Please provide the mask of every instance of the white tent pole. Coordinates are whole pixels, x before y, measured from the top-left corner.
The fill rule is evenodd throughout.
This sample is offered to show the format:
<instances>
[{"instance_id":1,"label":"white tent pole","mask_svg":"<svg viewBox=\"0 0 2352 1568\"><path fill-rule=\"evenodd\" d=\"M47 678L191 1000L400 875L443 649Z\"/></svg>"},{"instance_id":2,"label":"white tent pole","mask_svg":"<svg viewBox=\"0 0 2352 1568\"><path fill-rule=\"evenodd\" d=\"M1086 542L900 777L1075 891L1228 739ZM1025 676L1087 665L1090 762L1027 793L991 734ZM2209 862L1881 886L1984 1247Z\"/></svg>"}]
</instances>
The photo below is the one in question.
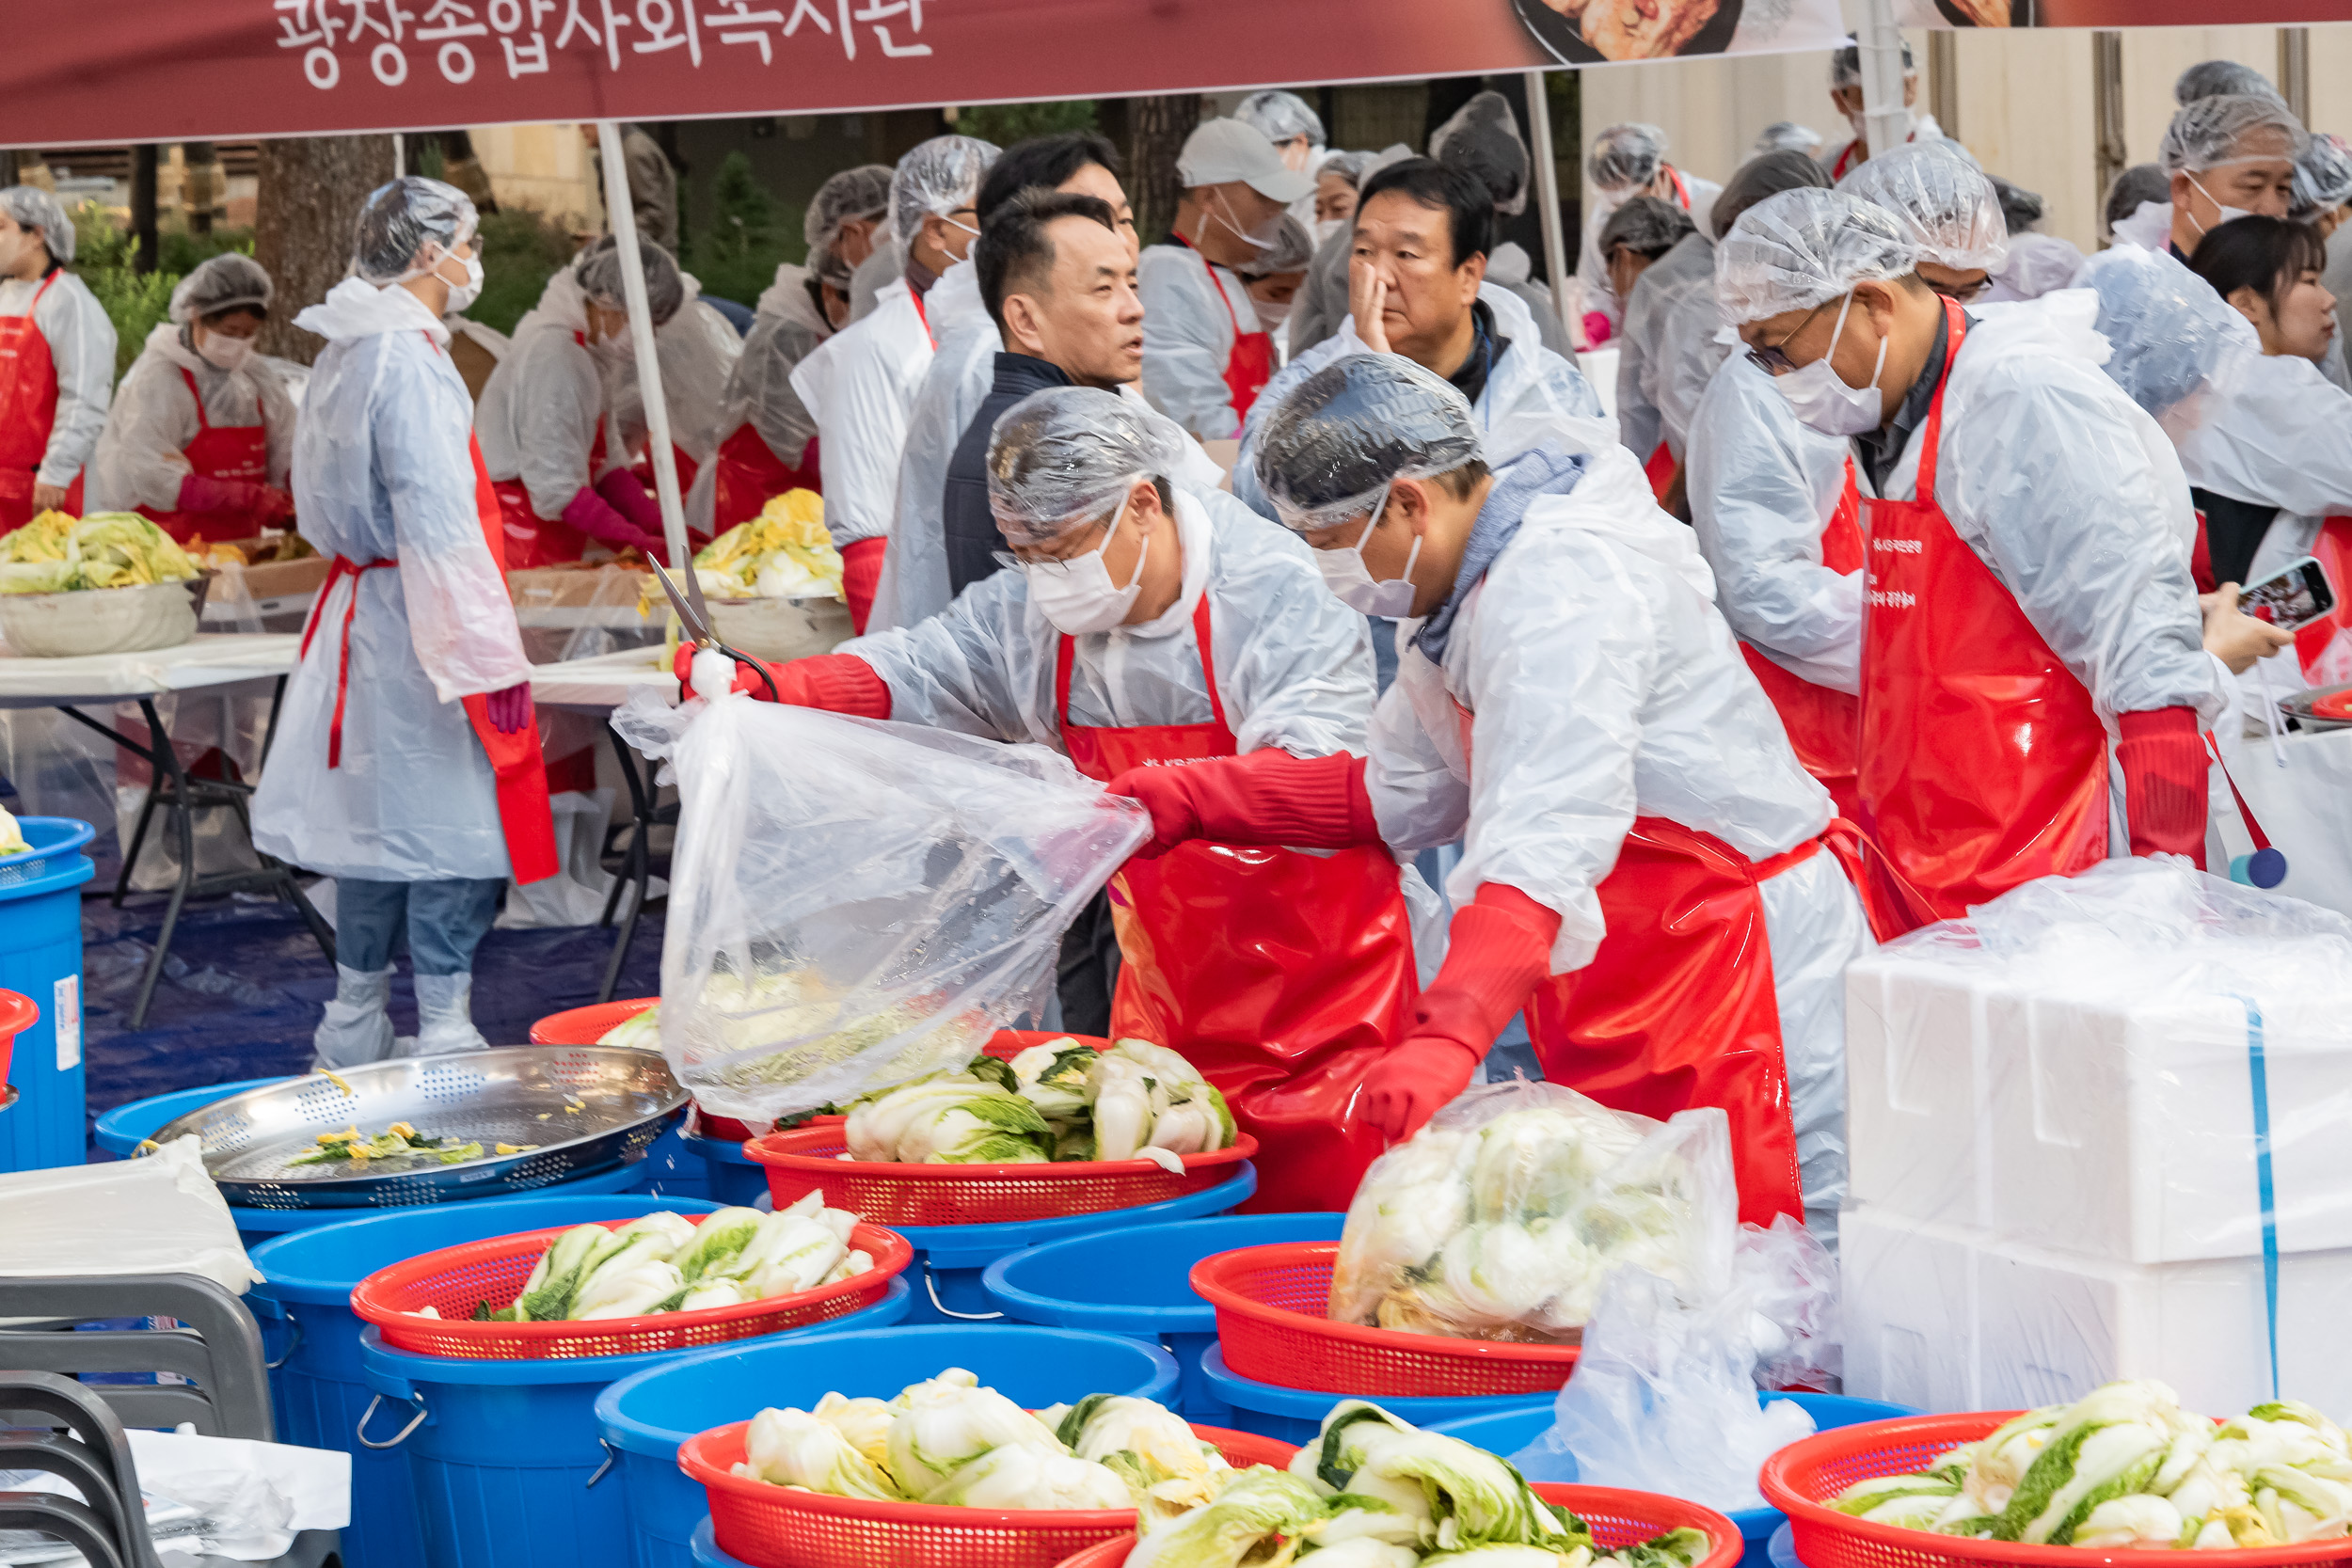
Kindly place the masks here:
<instances>
[{"instance_id":1,"label":"white tent pole","mask_svg":"<svg viewBox=\"0 0 2352 1568\"><path fill-rule=\"evenodd\" d=\"M687 537L664 392L660 380L656 337L644 280L641 250L624 158L622 125L616 120L601 120L598 124L607 213L620 260L636 366L670 563L675 568L688 564Z\"/></svg>"},{"instance_id":2,"label":"white tent pole","mask_svg":"<svg viewBox=\"0 0 2352 1568\"><path fill-rule=\"evenodd\" d=\"M1566 289L1568 239L1564 230L1545 72L1537 69L1524 72L1530 137L1543 231L1548 281L1555 312L1565 325L1569 309Z\"/></svg>"},{"instance_id":3,"label":"white tent pole","mask_svg":"<svg viewBox=\"0 0 2352 1568\"><path fill-rule=\"evenodd\" d=\"M1892 0L1863 0L1856 31L1864 96L1865 137L1874 154L1905 144L1913 127L1905 105L1901 36L1894 19Z\"/></svg>"},{"instance_id":4,"label":"white tent pole","mask_svg":"<svg viewBox=\"0 0 2352 1568\"><path fill-rule=\"evenodd\" d=\"M405 135L396 131L391 136L394 167L392 178L397 181L405 176Z\"/></svg>"}]
</instances>

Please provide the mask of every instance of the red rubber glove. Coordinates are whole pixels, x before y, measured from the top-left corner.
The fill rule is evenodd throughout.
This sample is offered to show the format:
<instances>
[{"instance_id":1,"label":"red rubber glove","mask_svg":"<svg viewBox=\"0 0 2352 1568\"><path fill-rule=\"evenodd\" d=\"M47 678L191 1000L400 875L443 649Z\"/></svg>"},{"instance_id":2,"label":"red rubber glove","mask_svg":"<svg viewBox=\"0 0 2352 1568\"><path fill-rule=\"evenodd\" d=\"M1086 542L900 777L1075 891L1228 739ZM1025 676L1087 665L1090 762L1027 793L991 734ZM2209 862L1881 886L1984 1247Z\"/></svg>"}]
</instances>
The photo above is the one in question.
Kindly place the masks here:
<instances>
[{"instance_id":1,"label":"red rubber glove","mask_svg":"<svg viewBox=\"0 0 2352 1568\"><path fill-rule=\"evenodd\" d=\"M886 546L885 538L874 537L853 542L840 548L844 565L844 592L852 618L853 629L859 636L865 634L879 579Z\"/></svg>"},{"instance_id":2,"label":"red rubber glove","mask_svg":"<svg viewBox=\"0 0 2352 1568\"><path fill-rule=\"evenodd\" d=\"M597 494L643 532L660 537L665 531L658 501L633 473L625 468L614 468L607 473L595 486Z\"/></svg>"},{"instance_id":3,"label":"red rubber glove","mask_svg":"<svg viewBox=\"0 0 2352 1568\"><path fill-rule=\"evenodd\" d=\"M1379 843L1379 834L1364 782L1365 759L1345 753L1306 760L1269 747L1241 756L1130 768L1109 781L1108 791L1136 799L1152 812L1154 837L1136 855L1152 860L1194 838L1227 843L1334 848Z\"/></svg>"},{"instance_id":4,"label":"red rubber glove","mask_svg":"<svg viewBox=\"0 0 2352 1568\"><path fill-rule=\"evenodd\" d=\"M564 507L561 519L581 533L610 546L615 550L634 546L650 555L663 547L658 534L649 535L604 499L596 490L583 485Z\"/></svg>"},{"instance_id":5,"label":"red rubber glove","mask_svg":"<svg viewBox=\"0 0 2352 1568\"><path fill-rule=\"evenodd\" d=\"M266 485L255 482L221 479L191 473L182 481L177 499L176 511L205 513L220 511L256 512L263 506L265 497L271 493Z\"/></svg>"},{"instance_id":6,"label":"red rubber glove","mask_svg":"<svg viewBox=\"0 0 2352 1568\"><path fill-rule=\"evenodd\" d=\"M2126 819L2133 856L2170 853L2188 856L2201 871L2205 866L2205 839L2208 810L2207 776L2208 759L2192 708L2178 707L2120 715L2117 757L2124 777Z\"/></svg>"},{"instance_id":7,"label":"red rubber glove","mask_svg":"<svg viewBox=\"0 0 2352 1568\"><path fill-rule=\"evenodd\" d=\"M533 706L531 684L526 681L486 695L486 716L493 728L502 735L512 735L525 728L532 720Z\"/></svg>"},{"instance_id":8,"label":"red rubber glove","mask_svg":"<svg viewBox=\"0 0 2352 1568\"><path fill-rule=\"evenodd\" d=\"M891 718L892 701L888 686L866 661L851 655L824 655L800 658L782 665L753 659L772 677L781 702L857 717L882 720ZM769 701L768 686L754 670L738 664L732 689ZM691 694L691 668L695 650L691 644L681 644L674 659L674 672L682 688Z\"/></svg>"},{"instance_id":9,"label":"red rubber glove","mask_svg":"<svg viewBox=\"0 0 2352 1568\"><path fill-rule=\"evenodd\" d=\"M1416 1003L1415 1022L1408 1035L1386 1054L1364 1080L1361 1102L1365 1121L1392 1144L1408 1137L1470 1084L1472 1071L1549 968L1549 955L1560 916L1510 886L1483 883L1473 903L1456 911L1451 924L1449 952L1435 983Z\"/></svg>"},{"instance_id":10,"label":"red rubber glove","mask_svg":"<svg viewBox=\"0 0 2352 1568\"><path fill-rule=\"evenodd\" d=\"M263 485L262 497L253 513L255 522L263 529L283 528L294 516L296 510L289 493L276 487Z\"/></svg>"}]
</instances>

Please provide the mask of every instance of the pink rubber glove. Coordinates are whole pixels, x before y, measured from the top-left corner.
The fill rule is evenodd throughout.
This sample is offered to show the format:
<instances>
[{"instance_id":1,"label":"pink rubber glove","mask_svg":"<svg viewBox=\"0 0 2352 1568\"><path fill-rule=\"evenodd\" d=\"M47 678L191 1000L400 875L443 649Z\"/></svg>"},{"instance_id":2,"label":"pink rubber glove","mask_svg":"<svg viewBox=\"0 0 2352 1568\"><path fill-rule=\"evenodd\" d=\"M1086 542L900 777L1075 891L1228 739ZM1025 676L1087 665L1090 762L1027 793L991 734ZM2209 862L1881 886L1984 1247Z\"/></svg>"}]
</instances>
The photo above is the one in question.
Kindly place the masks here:
<instances>
[{"instance_id":1,"label":"pink rubber glove","mask_svg":"<svg viewBox=\"0 0 2352 1568\"><path fill-rule=\"evenodd\" d=\"M485 695L486 715L493 728L502 735L513 735L522 730L533 721L533 704L530 683L526 681Z\"/></svg>"},{"instance_id":2,"label":"pink rubber glove","mask_svg":"<svg viewBox=\"0 0 2352 1568\"><path fill-rule=\"evenodd\" d=\"M564 508L562 520L584 535L607 544L615 550L634 546L650 555L661 547L659 538L646 533L588 486L582 486Z\"/></svg>"},{"instance_id":3,"label":"pink rubber glove","mask_svg":"<svg viewBox=\"0 0 2352 1568\"><path fill-rule=\"evenodd\" d=\"M629 469L616 468L608 472L596 485L596 493L642 531L660 537L664 534L663 523L658 501Z\"/></svg>"},{"instance_id":4,"label":"pink rubber glove","mask_svg":"<svg viewBox=\"0 0 2352 1568\"><path fill-rule=\"evenodd\" d=\"M254 512L261 509L269 491L267 486L251 481L227 480L191 473L182 481L175 509L183 512L208 513L219 511Z\"/></svg>"},{"instance_id":5,"label":"pink rubber glove","mask_svg":"<svg viewBox=\"0 0 2352 1568\"><path fill-rule=\"evenodd\" d=\"M1605 345L1613 335L1608 318L1602 311L1590 311L1582 319L1587 349L1597 349Z\"/></svg>"}]
</instances>

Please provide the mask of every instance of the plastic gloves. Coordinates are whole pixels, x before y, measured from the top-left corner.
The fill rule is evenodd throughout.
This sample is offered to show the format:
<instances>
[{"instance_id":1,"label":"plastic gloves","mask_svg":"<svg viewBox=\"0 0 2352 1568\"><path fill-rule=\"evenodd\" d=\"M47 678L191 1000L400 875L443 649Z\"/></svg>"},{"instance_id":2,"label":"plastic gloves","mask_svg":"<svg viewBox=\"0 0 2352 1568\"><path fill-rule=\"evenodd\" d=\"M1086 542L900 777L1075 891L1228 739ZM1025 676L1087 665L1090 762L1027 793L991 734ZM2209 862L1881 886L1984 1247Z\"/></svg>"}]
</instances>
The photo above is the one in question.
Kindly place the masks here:
<instances>
[{"instance_id":1,"label":"plastic gloves","mask_svg":"<svg viewBox=\"0 0 2352 1568\"><path fill-rule=\"evenodd\" d=\"M844 564L844 594L852 616L853 630L859 635L865 634L874 597L877 591L886 543L883 537L871 537L841 546L839 551Z\"/></svg>"},{"instance_id":2,"label":"plastic gloves","mask_svg":"<svg viewBox=\"0 0 2352 1568\"><path fill-rule=\"evenodd\" d=\"M1472 903L1456 911L1451 925L1448 955L1433 986L1419 998L1410 1033L1382 1058L1364 1080L1362 1106L1366 1121L1392 1144L1408 1137L1470 1084L1471 1074L1497 1037L1549 972L1549 952L1560 923L1558 914L1505 884L1485 883Z\"/></svg>"},{"instance_id":3,"label":"plastic gloves","mask_svg":"<svg viewBox=\"0 0 2352 1568\"><path fill-rule=\"evenodd\" d=\"M562 520L581 533L617 549L634 546L653 559L665 560L663 541L656 534L646 533L603 499L596 491L583 485L564 507Z\"/></svg>"},{"instance_id":4,"label":"plastic gloves","mask_svg":"<svg viewBox=\"0 0 2352 1568\"><path fill-rule=\"evenodd\" d=\"M199 513L231 511L250 515L258 527L277 527L293 515L294 508L290 497L284 491L253 481L227 480L191 473L183 479L176 503L177 511Z\"/></svg>"},{"instance_id":5,"label":"plastic gloves","mask_svg":"<svg viewBox=\"0 0 2352 1568\"><path fill-rule=\"evenodd\" d=\"M851 655L825 655L800 658L780 666L754 659L773 680L781 702L857 717L882 720L891 718L892 705L889 687L866 661ZM732 689L769 701L768 686L755 670L738 664ZM681 644L674 660L674 674L691 695L692 660L696 650L690 644Z\"/></svg>"},{"instance_id":6,"label":"plastic gloves","mask_svg":"<svg viewBox=\"0 0 2352 1568\"><path fill-rule=\"evenodd\" d=\"M663 523L658 500L648 493L643 483L628 468L613 468L596 483L596 493L642 531L660 538L664 534Z\"/></svg>"},{"instance_id":7,"label":"plastic gloves","mask_svg":"<svg viewBox=\"0 0 2352 1568\"><path fill-rule=\"evenodd\" d=\"M2118 715L2121 738L2115 752L2124 778L2126 819L2133 856L2170 853L2187 856L2201 871L2205 865L2205 834L2208 811L2207 755L2200 736L2195 712L2187 706Z\"/></svg>"},{"instance_id":8,"label":"plastic gloves","mask_svg":"<svg viewBox=\"0 0 2352 1568\"><path fill-rule=\"evenodd\" d=\"M486 716L493 728L502 735L516 734L532 722L533 711L532 689L529 682L525 681L486 695Z\"/></svg>"},{"instance_id":9,"label":"plastic gloves","mask_svg":"<svg viewBox=\"0 0 2352 1568\"><path fill-rule=\"evenodd\" d=\"M1151 860L1195 838L1229 843L1337 848L1380 842L1364 781L1365 759L1345 752L1306 760L1269 747L1244 755L1173 766L1133 768L1109 781L1108 792L1135 797L1151 811L1153 839L1136 853Z\"/></svg>"}]
</instances>

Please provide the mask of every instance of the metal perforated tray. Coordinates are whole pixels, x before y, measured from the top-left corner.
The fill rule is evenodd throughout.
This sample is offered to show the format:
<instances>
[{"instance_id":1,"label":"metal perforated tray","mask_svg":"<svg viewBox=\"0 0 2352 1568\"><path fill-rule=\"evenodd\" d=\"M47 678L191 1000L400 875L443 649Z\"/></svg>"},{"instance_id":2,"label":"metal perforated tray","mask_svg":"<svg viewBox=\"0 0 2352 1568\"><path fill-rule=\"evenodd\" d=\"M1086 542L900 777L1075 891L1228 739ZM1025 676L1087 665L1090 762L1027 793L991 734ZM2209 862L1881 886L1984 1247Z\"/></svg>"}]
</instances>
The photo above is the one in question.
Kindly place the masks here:
<instances>
[{"instance_id":1,"label":"metal perforated tray","mask_svg":"<svg viewBox=\"0 0 2352 1568\"><path fill-rule=\"evenodd\" d=\"M2278 700L2279 708L2309 732L2320 733L2352 727L2352 721L2321 716L2313 712L2313 704L2321 699L2352 690L2352 684L2335 684L2298 691Z\"/></svg>"},{"instance_id":2,"label":"metal perforated tray","mask_svg":"<svg viewBox=\"0 0 2352 1568\"><path fill-rule=\"evenodd\" d=\"M527 1191L639 1159L688 1099L659 1053L602 1046L526 1046L383 1062L247 1090L181 1117L152 1134L157 1145L191 1133L201 1139L205 1166L230 1204L268 1210L409 1206ZM319 1133L354 1128L373 1136L402 1120L427 1135L483 1144L483 1157L449 1165L431 1155L367 1162L363 1175L345 1163L295 1166L290 1162L311 1149ZM537 1146L509 1156L493 1152L499 1143Z\"/></svg>"}]
</instances>

